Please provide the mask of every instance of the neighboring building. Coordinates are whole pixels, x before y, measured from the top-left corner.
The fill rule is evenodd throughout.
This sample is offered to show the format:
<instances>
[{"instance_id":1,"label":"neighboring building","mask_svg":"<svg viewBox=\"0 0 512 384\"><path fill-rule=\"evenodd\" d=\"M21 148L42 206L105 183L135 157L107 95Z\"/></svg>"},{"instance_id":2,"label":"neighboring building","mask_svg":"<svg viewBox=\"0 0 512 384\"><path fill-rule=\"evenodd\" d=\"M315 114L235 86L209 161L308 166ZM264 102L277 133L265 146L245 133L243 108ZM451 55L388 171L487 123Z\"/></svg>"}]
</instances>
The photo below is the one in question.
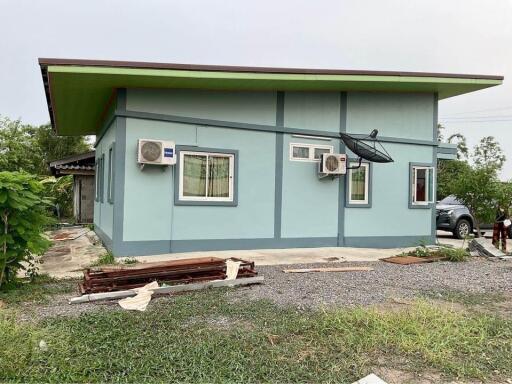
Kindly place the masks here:
<instances>
[{"instance_id":1,"label":"neighboring building","mask_svg":"<svg viewBox=\"0 0 512 384\"><path fill-rule=\"evenodd\" d=\"M56 177L67 175L73 175L73 214L76 222L84 224L89 223L93 223L94 213L95 176L95 150L87 153L73 156L51 162L50 167L52 174Z\"/></svg>"},{"instance_id":2,"label":"neighboring building","mask_svg":"<svg viewBox=\"0 0 512 384\"><path fill-rule=\"evenodd\" d=\"M55 131L64 135L96 134L97 187L94 220L96 231L116 256L207 250L307 247L398 247L435 242L435 171L438 158L455 158L455 146L440 144L437 139L437 118L438 100L501 84L503 77L492 76L421 73L232 67L78 60L40 59L50 114ZM347 153L350 159L356 160L340 140L340 131L364 138L374 128L379 130L379 138L395 161L387 164L369 163L338 178L318 178L318 157L322 152ZM177 160L177 165L140 167L138 160L138 139L168 140L176 143L176 152L165 153Z\"/></svg>"}]
</instances>

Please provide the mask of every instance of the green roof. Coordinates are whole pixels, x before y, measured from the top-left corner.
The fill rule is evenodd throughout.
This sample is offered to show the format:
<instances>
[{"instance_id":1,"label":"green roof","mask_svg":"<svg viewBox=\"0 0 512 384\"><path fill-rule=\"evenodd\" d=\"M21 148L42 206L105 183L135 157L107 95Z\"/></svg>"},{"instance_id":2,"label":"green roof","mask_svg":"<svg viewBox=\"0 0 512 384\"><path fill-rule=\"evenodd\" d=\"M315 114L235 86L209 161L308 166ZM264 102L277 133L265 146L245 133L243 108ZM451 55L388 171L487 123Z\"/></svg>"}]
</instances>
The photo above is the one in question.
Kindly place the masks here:
<instances>
[{"instance_id":1,"label":"green roof","mask_svg":"<svg viewBox=\"0 0 512 384\"><path fill-rule=\"evenodd\" d=\"M176 88L224 90L291 91L371 91L394 92L436 92L441 99L463 94L501 84L503 80L502 76L448 74L440 73L371 71L282 68L218 66L129 62L57 59L39 59L53 128L61 135L80 135L97 134L111 99L116 89L123 88Z\"/></svg>"}]
</instances>

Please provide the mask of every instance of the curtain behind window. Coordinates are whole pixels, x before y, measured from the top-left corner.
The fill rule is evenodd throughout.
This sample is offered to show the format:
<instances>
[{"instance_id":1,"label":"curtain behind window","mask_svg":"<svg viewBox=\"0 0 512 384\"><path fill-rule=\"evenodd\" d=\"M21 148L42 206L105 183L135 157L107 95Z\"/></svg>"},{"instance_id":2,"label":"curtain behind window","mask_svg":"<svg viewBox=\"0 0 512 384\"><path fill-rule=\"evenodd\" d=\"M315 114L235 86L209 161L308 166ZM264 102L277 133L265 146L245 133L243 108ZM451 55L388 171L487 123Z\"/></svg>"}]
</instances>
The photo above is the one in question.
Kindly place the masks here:
<instances>
[{"instance_id":1,"label":"curtain behind window","mask_svg":"<svg viewBox=\"0 0 512 384\"><path fill-rule=\"evenodd\" d=\"M426 177L427 170L425 169L417 169L416 172L416 201L421 202L425 202L427 201L426 190L426 185L427 175Z\"/></svg>"},{"instance_id":2,"label":"curtain behind window","mask_svg":"<svg viewBox=\"0 0 512 384\"><path fill-rule=\"evenodd\" d=\"M202 197L206 196L206 165L207 157L200 155L184 155L183 168L183 196L198 196Z\"/></svg>"},{"instance_id":3,"label":"curtain behind window","mask_svg":"<svg viewBox=\"0 0 512 384\"><path fill-rule=\"evenodd\" d=\"M208 165L209 169L208 193L208 197L229 197L229 171L230 157L224 157L210 156Z\"/></svg>"},{"instance_id":4,"label":"curtain behind window","mask_svg":"<svg viewBox=\"0 0 512 384\"><path fill-rule=\"evenodd\" d=\"M351 170L351 194L350 199L356 201L365 201L365 185L366 171L366 167L359 167L361 168Z\"/></svg>"}]
</instances>

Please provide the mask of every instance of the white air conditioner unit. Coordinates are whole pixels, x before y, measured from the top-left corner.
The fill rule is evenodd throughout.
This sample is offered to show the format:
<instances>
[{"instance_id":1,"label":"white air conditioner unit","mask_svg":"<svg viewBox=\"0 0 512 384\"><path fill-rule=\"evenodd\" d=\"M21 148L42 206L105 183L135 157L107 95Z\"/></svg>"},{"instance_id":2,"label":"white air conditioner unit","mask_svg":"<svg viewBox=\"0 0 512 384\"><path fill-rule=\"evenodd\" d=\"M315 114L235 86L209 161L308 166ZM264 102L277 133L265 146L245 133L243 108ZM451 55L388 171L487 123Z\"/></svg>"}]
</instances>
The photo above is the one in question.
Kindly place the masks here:
<instances>
[{"instance_id":1,"label":"white air conditioner unit","mask_svg":"<svg viewBox=\"0 0 512 384\"><path fill-rule=\"evenodd\" d=\"M139 164L166 165L171 165L176 164L175 142L171 141L167 141L147 139L138 139L138 155L137 160Z\"/></svg>"},{"instance_id":2,"label":"white air conditioner unit","mask_svg":"<svg viewBox=\"0 0 512 384\"><path fill-rule=\"evenodd\" d=\"M347 154L342 154L322 153L320 159L319 166L319 170L318 172L320 177L323 177L331 175L342 175L346 174L347 164Z\"/></svg>"}]
</instances>

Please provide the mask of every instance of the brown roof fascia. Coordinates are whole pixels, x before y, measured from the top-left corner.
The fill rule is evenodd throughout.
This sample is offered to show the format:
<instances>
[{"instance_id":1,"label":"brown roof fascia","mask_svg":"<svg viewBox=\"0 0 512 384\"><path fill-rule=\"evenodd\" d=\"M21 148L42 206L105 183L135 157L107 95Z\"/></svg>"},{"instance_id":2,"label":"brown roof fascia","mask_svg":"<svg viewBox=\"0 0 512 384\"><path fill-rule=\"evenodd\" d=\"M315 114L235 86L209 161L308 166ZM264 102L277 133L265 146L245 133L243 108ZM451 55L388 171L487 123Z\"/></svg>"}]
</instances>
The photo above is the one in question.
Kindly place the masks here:
<instances>
[{"instance_id":1,"label":"brown roof fascia","mask_svg":"<svg viewBox=\"0 0 512 384\"><path fill-rule=\"evenodd\" d=\"M43 71L49 65L84 66L131 68L164 69L198 71L225 72L256 73L295 74L342 75L394 76L409 77L427 77L450 78L478 79L493 80L503 80L504 76L490 75L464 74L422 72L386 71L358 70L322 69L290 68L258 67L211 65L185 64L169 63L142 62L122 61L98 60L72 59L44 58L39 58L39 63Z\"/></svg>"}]
</instances>

